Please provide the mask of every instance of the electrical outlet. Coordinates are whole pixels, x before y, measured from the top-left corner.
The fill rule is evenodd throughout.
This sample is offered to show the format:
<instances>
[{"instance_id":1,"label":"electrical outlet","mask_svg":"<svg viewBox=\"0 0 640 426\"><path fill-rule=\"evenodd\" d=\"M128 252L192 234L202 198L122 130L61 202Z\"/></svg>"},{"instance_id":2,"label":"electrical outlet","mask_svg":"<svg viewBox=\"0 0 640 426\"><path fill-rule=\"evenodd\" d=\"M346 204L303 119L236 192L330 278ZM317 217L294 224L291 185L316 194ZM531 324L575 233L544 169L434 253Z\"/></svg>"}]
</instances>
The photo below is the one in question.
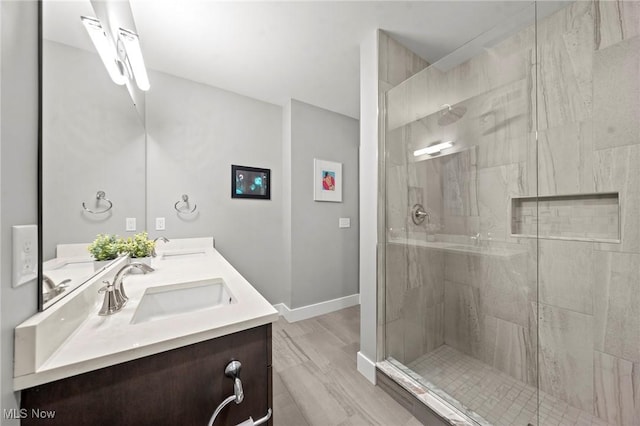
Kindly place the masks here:
<instances>
[{"instance_id":1,"label":"electrical outlet","mask_svg":"<svg viewBox=\"0 0 640 426\"><path fill-rule=\"evenodd\" d=\"M351 226L350 223L350 218L339 218L339 228L348 228Z\"/></svg>"},{"instance_id":2,"label":"electrical outlet","mask_svg":"<svg viewBox=\"0 0 640 426\"><path fill-rule=\"evenodd\" d=\"M37 242L37 225L20 225L12 227L12 250L13 248L12 283L13 287L17 287L37 278L38 251Z\"/></svg>"},{"instance_id":3,"label":"electrical outlet","mask_svg":"<svg viewBox=\"0 0 640 426\"><path fill-rule=\"evenodd\" d=\"M158 230L165 230L165 218L163 217L157 217L156 220L156 225L155 229Z\"/></svg>"},{"instance_id":4,"label":"electrical outlet","mask_svg":"<svg viewBox=\"0 0 640 426\"><path fill-rule=\"evenodd\" d=\"M126 231L131 232L136 231L136 218L126 218Z\"/></svg>"}]
</instances>

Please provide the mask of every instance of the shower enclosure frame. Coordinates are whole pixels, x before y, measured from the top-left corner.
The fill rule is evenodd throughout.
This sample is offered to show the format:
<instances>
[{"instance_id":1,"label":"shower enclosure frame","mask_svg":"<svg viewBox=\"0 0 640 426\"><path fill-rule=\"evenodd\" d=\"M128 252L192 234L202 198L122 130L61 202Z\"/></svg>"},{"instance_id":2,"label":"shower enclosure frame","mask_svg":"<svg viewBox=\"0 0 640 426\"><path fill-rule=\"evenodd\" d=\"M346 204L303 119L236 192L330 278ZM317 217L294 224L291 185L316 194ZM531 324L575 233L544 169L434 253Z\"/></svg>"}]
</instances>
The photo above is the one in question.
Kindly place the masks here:
<instances>
[{"instance_id":1,"label":"shower enclosure frame","mask_svg":"<svg viewBox=\"0 0 640 426\"><path fill-rule=\"evenodd\" d=\"M583 34L589 25L596 26L593 53L587 52L588 61L578 63L588 70L587 76L595 75L599 80L586 81L581 68L573 69L579 83L590 89L586 93L594 97L588 106L598 112L604 111L611 102L597 97L607 86L602 81L604 72L600 63L613 60L618 68L612 68L612 74L629 72L621 63L626 59L619 51L626 49L628 62L632 62L638 45L639 24L632 21L640 9L630 1L613 4L598 2L575 2L562 9L571 19L550 18L564 33L554 34L544 18L538 18L537 7L534 16L534 57L531 94L533 98L533 154L535 167L530 171L530 184L535 186L535 195L523 193L508 200L511 218L518 212L533 209L533 221L526 226L509 224L511 238L530 239L535 266L529 278L535 278L534 324L535 388L537 405L543 407L550 392L573 407L583 406L585 411L599 417L596 421L624 424L638 420L633 413L633 401L626 400L616 403L613 394L604 393L607 388L620 393L629 392L623 374L637 364L632 333L637 327L636 310L626 328L617 324L625 317L615 317L624 311L624 300L611 300L613 312L602 318L601 308L577 306L574 298L563 300L549 286L554 283L549 267L564 268L567 254L576 249L609 270L596 272L597 278L606 280L589 290L589 295L610 297L605 291L633 291L630 285L616 281L620 274L637 274L626 270L633 265L622 263L640 256L634 236L639 233L632 223L632 213L638 193L638 178L628 164L637 156L639 141L635 139L621 144L618 140L606 140L601 119L591 110L581 116L580 106L559 102L555 104L539 96L553 96L553 72L562 65L563 57L554 56L554 37L564 36L565 49L574 48L566 56L575 61L581 61L585 52ZM383 92L378 98L378 173L377 334L377 351L378 371L388 356L386 322L387 291L386 273L387 255L388 147L386 122L387 98ZM586 352L594 351L588 363L578 359L583 367L593 364L593 390L566 392L567 383L579 382L580 369L549 364L564 351L574 350L576 341L564 343L562 339L579 339L584 336ZM584 176L570 176L578 182L577 190L567 185L568 178L549 175L553 162L569 158L575 152L593 162L592 178L584 180ZM594 225L589 229L575 225L563 235L543 219L550 212L563 212L567 206L579 211L587 211L583 216L606 219L604 226ZM577 126L579 144L593 136L593 148L585 154L579 147L576 151L560 152L553 144L565 141L553 133L559 126L564 132L568 143L575 143L572 132ZM561 330L555 336L550 334L557 326L556 321L569 321L571 327L593 322L593 332L585 325L583 334L570 335ZM583 269L591 267L590 263L571 258L566 266L567 270L582 265ZM561 85L577 85L572 81L564 81L565 75L559 74L556 81ZM617 22L605 22L612 12L618 13ZM625 124L618 117L610 117L622 130ZM570 118L555 118L558 109ZM631 86L631 93L638 88L618 77L620 82ZM541 421L540 409L536 408L537 423ZM637 291L630 294L631 302L637 299ZM572 37L584 44L571 44ZM560 380L557 390L551 380ZM540 393L542 386L548 391L544 396ZM617 90L618 96L624 97L623 90ZM596 211L596 204L604 207ZM594 395L592 403L588 392ZM556 255L560 260L553 264Z\"/></svg>"}]
</instances>

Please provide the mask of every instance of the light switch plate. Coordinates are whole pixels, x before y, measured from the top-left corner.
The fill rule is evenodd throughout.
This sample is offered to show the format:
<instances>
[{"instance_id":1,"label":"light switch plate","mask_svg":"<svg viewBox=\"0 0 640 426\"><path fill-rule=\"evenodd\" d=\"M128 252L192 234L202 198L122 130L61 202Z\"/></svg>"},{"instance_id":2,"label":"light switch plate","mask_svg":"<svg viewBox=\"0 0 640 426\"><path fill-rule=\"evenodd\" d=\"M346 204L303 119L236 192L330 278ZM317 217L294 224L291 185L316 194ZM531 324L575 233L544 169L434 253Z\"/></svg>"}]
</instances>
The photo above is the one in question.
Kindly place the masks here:
<instances>
[{"instance_id":1,"label":"light switch plate","mask_svg":"<svg viewBox=\"0 0 640 426\"><path fill-rule=\"evenodd\" d=\"M339 218L339 228L349 228L350 226L350 218Z\"/></svg>"},{"instance_id":2,"label":"light switch plate","mask_svg":"<svg viewBox=\"0 0 640 426\"><path fill-rule=\"evenodd\" d=\"M37 225L19 225L12 227L12 247L13 251L12 278L12 284L14 288L22 285L37 278L38 251L37 232Z\"/></svg>"},{"instance_id":3,"label":"light switch plate","mask_svg":"<svg viewBox=\"0 0 640 426\"><path fill-rule=\"evenodd\" d=\"M156 220L156 224L155 229L158 230L165 230L165 218L163 217L157 217Z\"/></svg>"},{"instance_id":4,"label":"light switch plate","mask_svg":"<svg viewBox=\"0 0 640 426\"><path fill-rule=\"evenodd\" d=\"M131 232L136 231L136 218L126 218L126 231Z\"/></svg>"}]
</instances>

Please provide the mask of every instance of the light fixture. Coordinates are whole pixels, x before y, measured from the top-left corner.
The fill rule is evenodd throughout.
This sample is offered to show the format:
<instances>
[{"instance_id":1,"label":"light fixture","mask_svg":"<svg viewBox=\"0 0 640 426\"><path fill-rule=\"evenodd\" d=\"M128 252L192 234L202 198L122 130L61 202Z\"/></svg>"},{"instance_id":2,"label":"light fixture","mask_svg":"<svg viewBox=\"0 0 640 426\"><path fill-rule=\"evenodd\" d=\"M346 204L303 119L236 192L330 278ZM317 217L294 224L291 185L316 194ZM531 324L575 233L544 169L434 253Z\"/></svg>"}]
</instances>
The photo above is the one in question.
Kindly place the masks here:
<instances>
[{"instance_id":1,"label":"light fixture","mask_svg":"<svg viewBox=\"0 0 640 426\"><path fill-rule=\"evenodd\" d=\"M112 45L99 19L84 16L80 16L82 21L111 78L116 84L121 85L125 84L129 80L135 80L139 89L145 91L149 90L150 86L149 81L140 47L138 35L134 32L123 28L119 28L116 40L116 46Z\"/></svg>"},{"instance_id":2,"label":"light fixture","mask_svg":"<svg viewBox=\"0 0 640 426\"><path fill-rule=\"evenodd\" d=\"M446 141L448 142L437 143L421 149L414 151L413 155L416 157L426 154L432 155L437 153L438 154L444 149L450 148L454 145L452 141Z\"/></svg>"},{"instance_id":3,"label":"light fixture","mask_svg":"<svg viewBox=\"0 0 640 426\"><path fill-rule=\"evenodd\" d=\"M150 86L145 66L140 47L138 34L122 28L120 28L118 38L124 45L124 49L126 53L126 58L133 74L137 85L141 90L145 91L149 90Z\"/></svg>"},{"instance_id":4,"label":"light fixture","mask_svg":"<svg viewBox=\"0 0 640 426\"><path fill-rule=\"evenodd\" d=\"M106 34L99 20L91 17L81 16L81 20L89 35L111 78L116 84L121 85L126 83L127 78L123 73L122 64L119 64L115 56L115 51L110 44Z\"/></svg>"}]
</instances>

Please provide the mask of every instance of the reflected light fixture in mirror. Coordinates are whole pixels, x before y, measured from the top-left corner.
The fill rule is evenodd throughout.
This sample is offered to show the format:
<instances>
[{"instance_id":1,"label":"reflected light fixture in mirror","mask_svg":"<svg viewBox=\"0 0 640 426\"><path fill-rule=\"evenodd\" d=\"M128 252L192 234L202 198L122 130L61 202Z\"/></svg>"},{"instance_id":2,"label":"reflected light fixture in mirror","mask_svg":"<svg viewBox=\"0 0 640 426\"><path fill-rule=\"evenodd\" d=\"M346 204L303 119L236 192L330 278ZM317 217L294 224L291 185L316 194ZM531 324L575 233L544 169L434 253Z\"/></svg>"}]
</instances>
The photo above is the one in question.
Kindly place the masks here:
<instances>
[{"instance_id":1,"label":"reflected light fixture in mirror","mask_svg":"<svg viewBox=\"0 0 640 426\"><path fill-rule=\"evenodd\" d=\"M121 85L126 84L126 78L123 74L113 52L106 34L99 20L91 17L81 16L81 20L91 39L111 78L116 84Z\"/></svg>"},{"instance_id":2,"label":"reflected light fixture in mirror","mask_svg":"<svg viewBox=\"0 0 640 426\"><path fill-rule=\"evenodd\" d=\"M125 84L128 78L135 81L139 89L143 91L148 91L150 87L149 81L140 47L138 35L134 32L121 28L118 31L118 35L115 48L113 47L105 30L101 23L98 19L84 16L80 16L82 21L111 78L116 84L121 85Z\"/></svg>"},{"instance_id":3,"label":"reflected light fixture in mirror","mask_svg":"<svg viewBox=\"0 0 640 426\"><path fill-rule=\"evenodd\" d=\"M420 149L413 152L413 155L416 157L427 154L429 155L438 154L444 149L450 148L454 145L452 141L445 142L433 144L425 148Z\"/></svg>"},{"instance_id":4,"label":"reflected light fixture in mirror","mask_svg":"<svg viewBox=\"0 0 640 426\"><path fill-rule=\"evenodd\" d=\"M119 43L122 42L124 46L124 51L127 61L130 66L138 88L144 91L149 91L150 86L145 66L140 47L138 35L131 31L121 28L120 28L118 37Z\"/></svg>"}]
</instances>

